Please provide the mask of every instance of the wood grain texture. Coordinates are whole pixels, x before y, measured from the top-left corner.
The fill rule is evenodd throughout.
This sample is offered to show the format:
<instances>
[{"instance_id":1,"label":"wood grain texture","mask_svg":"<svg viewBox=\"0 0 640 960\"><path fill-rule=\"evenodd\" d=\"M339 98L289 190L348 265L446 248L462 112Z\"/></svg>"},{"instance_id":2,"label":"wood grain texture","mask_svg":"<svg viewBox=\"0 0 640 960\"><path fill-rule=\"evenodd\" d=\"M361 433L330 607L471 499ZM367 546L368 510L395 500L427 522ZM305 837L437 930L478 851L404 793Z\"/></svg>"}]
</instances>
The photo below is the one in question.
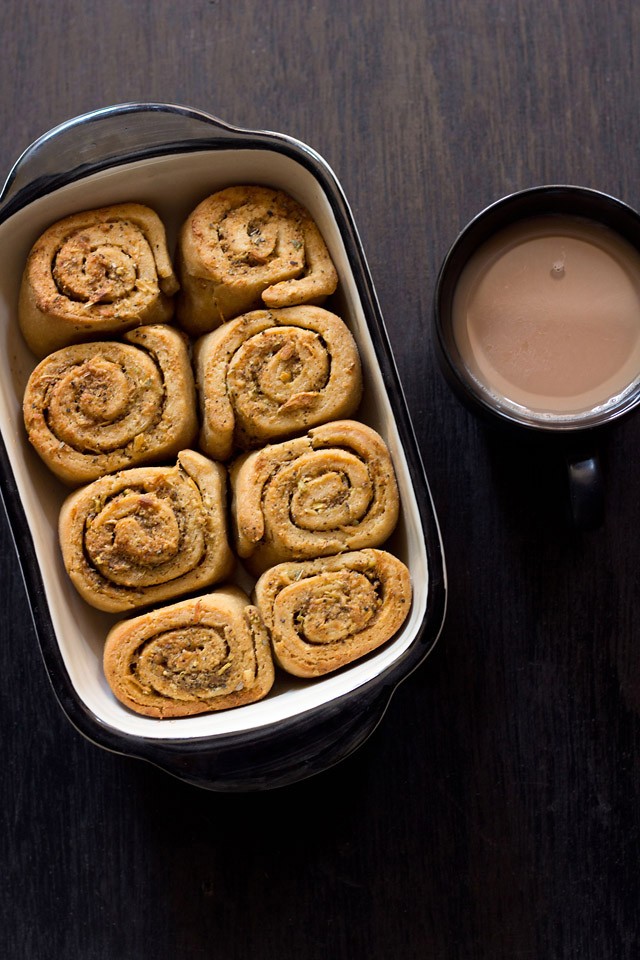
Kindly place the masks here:
<instances>
[{"instance_id":1,"label":"wood grain texture","mask_svg":"<svg viewBox=\"0 0 640 960\"><path fill-rule=\"evenodd\" d=\"M561 473L545 450L509 445L483 430L454 400L436 367L430 339L431 301L439 263L461 226L487 204L512 190L544 182L573 182L601 189L639 206L640 6L581 0L447 0L304 0L296 5L264 0L61 1L48 5L6 0L0 7L1 163L5 173L28 143L55 124L89 109L123 101L154 100L190 104L242 126L281 130L313 145L333 166L349 198L367 253L420 443L444 537L450 580L448 619L436 653L398 691L380 728L356 755L324 776L270 794L227 797L193 789L142 763L107 754L84 741L64 719L44 674L6 521L0 528L0 864L0 944L6 960L132 960L173 958L231 960L353 960L634 960L638 955L638 868L640 849L640 542L639 417L617 428L603 449L608 493L606 525L581 537L565 530L560 509Z\"/></svg>"}]
</instances>

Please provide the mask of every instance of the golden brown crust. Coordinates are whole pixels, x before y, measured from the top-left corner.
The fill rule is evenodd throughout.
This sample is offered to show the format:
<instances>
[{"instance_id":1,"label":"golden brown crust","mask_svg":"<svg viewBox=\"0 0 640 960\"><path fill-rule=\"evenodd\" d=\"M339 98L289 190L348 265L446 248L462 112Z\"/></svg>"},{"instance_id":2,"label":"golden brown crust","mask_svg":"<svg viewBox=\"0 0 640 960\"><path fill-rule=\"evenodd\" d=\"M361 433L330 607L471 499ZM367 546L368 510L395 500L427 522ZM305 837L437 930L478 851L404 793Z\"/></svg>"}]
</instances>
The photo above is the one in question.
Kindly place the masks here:
<instances>
[{"instance_id":1,"label":"golden brown crust","mask_svg":"<svg viewBox=\"0 0 640 960\"><path fill-rule=\"evenodd\" d=\"M350 416L357 410L362 395L362 379L359 353L353 337L340 317L320 307L300 306L270 311L254 311L237 318L199 339L194 346L195 371L202 413L201 447L215 459L227 459L236 448L247 449L272 440L288 437L321 423Z\"/></svg>"},{"instance_id":2,"label":"golden brown crust","mask_svg":"<svg viewBox=\"0 0 640 960\"><path fill-rule=\"evenodd\" d=\"M194 383L187 346L181 333L165 325L143 326L124 335L125 343L102 341L65 347L44 358L29 377L23 404L24 423L31 443L52 472L68 485L79 485L120 469L176 456L179 451L191 445L198 429Z\"/></svg>"},{"instance_id":3,"label":"golden brown crust","mask_svg":"<svg viewBox=\"0 0 640 960\"><path fill-rule=\"evenodd\" d=\"M65 568L78 591L88 603L99 609L116 612L152 604L207 587L222 580L232 571L233 557L228 541L226 518L226 473L221 464L214 463L195 451L183 450L174 467L140 467L105 476L71 494L63 504L59 521L59 535Z\"/></svg>"},{"instance_id":4,"label":"golden brown crust","mask_svg":"<svg viewBox=\"0 0 640 960\"><path fill-rule=\"evenodd\" d=\"M240 457L232 464L230 472L233 491L232 510L237 553L255 575L284 560L320 557L382 544L390 535L396 525L399 509L399 495L390 454L382 438L367 425L345 419L311 429L306 436L270 446Z\"/></svg>"},{"instance_id":5,"label":"golden brown crust","mask_svg":"<svg viewBox=\"0 0 640 960\"><path fill-rule=\"evenodd\" d=\"M174 307L172 297L179 287L168 254L164 226L155 212L141 203L124 203L74 214L55 223L42 234L30 252L22 279L19 301L19 320L23 335L30 349L40 357L69 344L93 340L123 332L143 324L164 323L171 319Z\"/></svg>"},{"instance_id":6,"label":"golden brown crust","mask_svg":"<svg viewBox=\"0 0 640 960\"><path fill-rule=\"evenodd\" d=\"M107 680L116 697L131 710L147 716L159 718L183 717L241 706L262 699L270 691L274 678L274 669L268 635L260 614L240 589L228 587L120 622L109 632L104 649L104 669Z\"/></svg>"},{"instance_id":7,"label":"golden brown crust","mask_svg":"<svg viewBox=\"0 0 640 960\"><path fill-rule=\"evenodd\" d=\"M304 208L284 192L270 188L251 186L231 186L206 198L191 213L181 230L178 246L178 262L182 291L177 304L178 322L191 334L196 336L208 332L227 320L260 307L279 308L304 303L319 304L337 288L337 275L323 239L315 223Z\"/></svg>"},{"instance_id":8,"label":"golden brown crust","mask_svg":"<svg viewBox=\"0 0 640 960\"><path fill-rule=\"evenodd\" d=\"M297 676L311 678L332 672L378 648L398 632L409 612L411 600L411 583L408 569L401 561L387 552L374 549L366 549L328 558L279 564L262 575L255 586L255 599L269 631L276 660L284 670Z\"/></svg>"}]
</instances>

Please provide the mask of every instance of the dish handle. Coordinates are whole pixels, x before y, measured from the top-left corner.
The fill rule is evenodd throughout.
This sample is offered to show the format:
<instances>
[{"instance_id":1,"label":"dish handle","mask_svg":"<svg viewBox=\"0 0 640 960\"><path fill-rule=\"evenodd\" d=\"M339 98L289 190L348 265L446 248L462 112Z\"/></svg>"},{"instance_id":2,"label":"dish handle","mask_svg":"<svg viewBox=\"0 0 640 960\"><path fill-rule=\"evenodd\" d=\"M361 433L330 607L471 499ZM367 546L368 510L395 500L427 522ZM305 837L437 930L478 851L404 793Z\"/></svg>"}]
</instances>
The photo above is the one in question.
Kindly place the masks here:
<instances>
[{"instance_id":1,"label":"dish handle","mask_svg":"<svg viewBox=\"0 0 640 960\"><path fill-rule=\"evenodd\" d=\"M78 116L54 128L32 143L14 164L0 194L0 223L28 203L58 187L106 167L166 153L195 148L199 144L210 146L214 143L230 144L247 137L247 131L232 126L207 113L178 105L158 103L127 103L104 108ZM261 132L252 133L258 138Z\"/></svg>"},{"instance_id":2,"label":"dish handle","mask_svg":"<svg viewBox=\"0 0 640 960\"><path fill-rule=\"evenodd\" d=\"M235 737L225 744L222 738L208 749L194 741L164 741L160 744L146 741L144 750L132 749L131 754L149 762L188 783L215 792L258 792L291 785L327 770L351 755L371 736L383 717L395 688L392 684L381 688L375 683L369 691L359 691L345 700L339 700L264 732L253 730L244 737Z\"/></svg>"}]
</instances>

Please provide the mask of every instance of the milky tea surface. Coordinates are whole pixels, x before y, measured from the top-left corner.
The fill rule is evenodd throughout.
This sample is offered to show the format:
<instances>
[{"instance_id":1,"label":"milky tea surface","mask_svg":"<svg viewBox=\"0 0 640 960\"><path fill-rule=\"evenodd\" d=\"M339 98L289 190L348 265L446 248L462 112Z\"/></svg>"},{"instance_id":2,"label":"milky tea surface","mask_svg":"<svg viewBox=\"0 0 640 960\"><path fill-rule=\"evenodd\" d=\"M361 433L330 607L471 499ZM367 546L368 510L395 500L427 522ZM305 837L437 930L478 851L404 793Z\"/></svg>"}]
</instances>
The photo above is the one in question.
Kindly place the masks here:
<instances>
[{"instance_id":1,"label":"milky tea surface","mask_svg":"<svg viewBox=\"0 0 640 960\"><path fill-rule=\"evenodd\" d=\"M551 215L522 221L496 234L475 253L460 276L453 303L453 333L463 361L482 389L515 405L545 416L571 416L608 406L640 377L640 252L608 228L580 218Z\"/></svg>"}]
</instances>

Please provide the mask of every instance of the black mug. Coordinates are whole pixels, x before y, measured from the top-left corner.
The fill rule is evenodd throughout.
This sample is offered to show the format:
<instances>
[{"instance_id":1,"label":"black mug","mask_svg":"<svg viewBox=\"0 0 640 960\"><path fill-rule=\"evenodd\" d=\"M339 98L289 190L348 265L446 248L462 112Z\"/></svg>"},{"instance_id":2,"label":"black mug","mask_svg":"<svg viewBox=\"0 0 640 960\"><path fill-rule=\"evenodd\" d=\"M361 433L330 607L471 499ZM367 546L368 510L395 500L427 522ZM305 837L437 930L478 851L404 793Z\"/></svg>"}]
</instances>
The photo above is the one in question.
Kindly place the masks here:
<instances>
[{"instance_id":1,"label":"black mug","mask_svg":"<svg viewBox=\"0 0 640 960\"><path fill-rule=\"evenodd\" d=\"M482 290L490 271L503 270L498 285L502 326L517 343L518 330L532 332L536 345L544 344L549 356L552 349L526 317L527 303L513 320L508 313L517 305L518 281L514 272L512 284L508 270L521 271L526 280L522 290L535 283L541 292L537 315L575 286L577 275L588 274L584 290L591 290L590 267L577 269L575 254L586 237L595 236L592 253L609 258L609 249L630 254L621 267L612 252L611 259L623 282L619 286L630 287L629 309L633 314L624 332L640 348L640 214L622 201L592 189L567 185L549 185L530 188L504 197L480 212L460 233L446 255L437 279L434 307L436 353L446 380L466 406L487 421L521 437L528 434L546 438L566 460L570 516L574 525L585 530L600 525L604 511L603 483L598 453L600 431L632 412L640 403L640 361L631 352L625 361L623 386L589 407L553 410L525 402L519 394L511 395L509 379L493 383L474 360L471 336L466 333L474 289L482 302L477 311L485 330L491 330L491 299ZM560 234L570 253L537 263L529 273L527 259L535 248L529 243L551 234L556 242ZM499 285L505 277L510 291L503 296ZM543 349L537 358L538 366L545 361ZM576 368L581 360L572 358L569 365ZM541 268L545 271L543 282L539 283ZM596 300L589 302L589 311L595 308ZM635 315L635 294L639 309ZM576 326L571 336L579 336Z\"/></svg>"}]
</instances>

